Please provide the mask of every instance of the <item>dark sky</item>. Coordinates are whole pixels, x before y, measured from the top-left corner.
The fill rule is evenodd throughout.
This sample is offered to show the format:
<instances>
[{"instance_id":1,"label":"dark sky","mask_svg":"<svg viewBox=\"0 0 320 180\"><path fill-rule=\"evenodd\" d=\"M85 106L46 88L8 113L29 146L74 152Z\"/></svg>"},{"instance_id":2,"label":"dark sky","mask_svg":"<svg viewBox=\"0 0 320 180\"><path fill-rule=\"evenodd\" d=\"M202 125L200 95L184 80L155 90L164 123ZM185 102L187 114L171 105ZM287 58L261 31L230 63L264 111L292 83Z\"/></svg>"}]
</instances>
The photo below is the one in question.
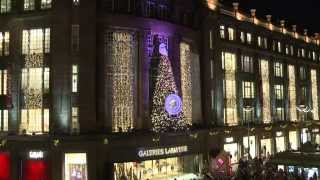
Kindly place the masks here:
<instances>
[{"instance_id":1,"label":"dark sky","mask_svg":"<svg viewBox=\"0 0 320 180\"><path fill-rule=\"evenodd\" d=\"M266 19L264 15L271 14L272 16L273 22L277 24L281 24L278 22L282 19L286 20L286 26L291 28L291 24L296 24L299 32L303 32L303 29L308 29L308 34L311 35L316 32L320 32L320 0L220 0L223 4L227 6L232 7L232 2L239 2L240 6L239 7L241 10L245 10L248 14L252 8L257 10L257 16Z\"/></svg>"}]
</instances>

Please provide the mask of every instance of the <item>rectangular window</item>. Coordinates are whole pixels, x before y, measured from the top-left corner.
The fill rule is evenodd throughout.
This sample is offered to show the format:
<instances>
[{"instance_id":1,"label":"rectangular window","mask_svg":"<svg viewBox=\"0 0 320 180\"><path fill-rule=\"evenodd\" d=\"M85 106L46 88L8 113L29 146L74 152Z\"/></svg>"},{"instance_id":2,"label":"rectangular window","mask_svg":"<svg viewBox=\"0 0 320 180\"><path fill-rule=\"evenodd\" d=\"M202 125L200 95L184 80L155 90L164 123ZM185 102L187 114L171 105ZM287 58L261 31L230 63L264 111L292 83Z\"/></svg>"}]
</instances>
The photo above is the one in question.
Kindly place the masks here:
<instances>
[{"instance_id":1,"label":"rectangular window","mask_svg":"<svg viewBox=\"0 0 320 180\"><path fill-rule=\"evenodd\" d=\"M252 34L251 33L247 33L246 39L248 44L251 44L252 42Z\"/></svg>"},{"instance_id":2,"label":"rectangular window","mask_svg":"<svg viewBox=\"0 0 320 180\"><path fill-rule=\"evenodd\" d=\"M290 54L289 53L289 45L287 44L286 43L285 50L286 55Z\"/></svg>"},{"instance_id":3,"label":"rectangular window","mask_svg":"<svg viewBox=\"0 0 320 180\"><path fill-rule=\"evenodd\" d=\"M168 12L167 14L168 9L166 5L159 4L158 7L158 17L161 19L166 19L167 17ZM128 12L130 12L130 7L129 3L130 5L130 0L127 1L128 5Z\"/></svg>"},{"instance_id":4,"label":"rectangular window","mask_svg":"<svg viewBox=\"0 0 320 180\"><path fill-rule=\"evenodd\" d=\"M9 51L9 47L10 37L9 32L0 32L0 56L8 56L10 54Z\"/></svg>"},{"instance_id":5,"label":"rectangular window","mask_svg":"<svg viewBox=\"0 0 320 180\"><path fill-rule=\"evenodd\" d=\"M268 47L268 41L266 37L264 37L263 40L263 46L266 50Z\"/></svg>"},{"instance_id":6,"label":"rectangular window","mask_svg":"<svg viewBox=\"0 0 320 180\"><path fill-rule=\"evenodd\" d=\"M88 180L87 163L87 154L85 153L66 153L64 159L64 180L71 180L75 179Z\"/></svg>"},{"instance_id":7,"label":"rectangular window","mask_svg":"<svg viewBox=\"0 0 320 180\"><path fill-rule=\"evenodd\" d=\"M243 81L242 84L243 98L253 99L255 96L254 86L254 82L247 81Z\"/></svg>"},{"instance_id":8,"label":"rectangular window","mask_svg":"<svg viewBox=\"0 0 320 180\"><path fill-rule=\"evenodd\" d=\"M316 60L316 54L313 50L312 55L312 59L315 60Z\"/></svg>"},{"instance_id":9,"label":"rectangular window","mask_svg":"<svg viewBox=\"0 0 320 180\"><path fill-rule=\"evenodd\" d=\"M243 56L242 54L241 59L241 68L242 72L244 72L253 73L253 58L249 56Z\"/></svg>"},{"instance_id":10,"label":"rectangular window","mask_svg":"<svg viewBox=\"0 0 320 180\"><path fill-rule=\"evenodd\" d=\"M279 100L283 100L283 85L274 85L275 97L275 99Z\"/></svg>"},{"instance_id":11,"label":"rectangular window","mask_svg":"<svg viewBox=\"0 0 320 180\"><path fill-rule=\"evenodd\" d=\"M301 55L304 59L305 55L305 49L301 49Z\"/></svg>"},{"instance_id":12,"label":"rectangular window","mask_svg":"<svg viewBox=\"0 0 320 180\"><path fill-rule=\"evenodd\" d=\"M277 107L276 110L276 121L283 121L284 119L284 108L280 107Z\"/></svg>"},{"instance_id":13,"label":"rectangular window","mask_svg":"<svg viewBox=\"0 0 320 180\"><path fill-rule=\"evenodd\" d=\"M228 30L229 41L230 40L232 41L235 40L235 33L234 29L229 27Z\"/></svg>"},{"instance_id":14,"label":"rectangular window","mask_svg":"<svg viewBox=\"0 0 320 180\"><path fill-rule=\"evenodd\" d=\"M276 51L276 43L273 39L272 44L272 51Z\"/></svg>"},{"instance_id":15,"label":"rectangular window","mask_svg":"<svg viewBox=\"0 0 320 180\"><path fill-rule=\"evenodd\" d=\"M8 79L7 79L8 77L7 70L0 70L0 95L7 95L7 88L8 82L7 84Z\"/></svg>"},{"instance_id":16,"label":"rectangular window","mask_svg":"<svg viewBox=\"0 0 320 180\"><path fill-rule=\"evenodd\" d=\"M306 80L307 75L306 68L304 67L300 67L299 70L299 74L300 80Z\"/></svg>"},{"instance_id":17,"label":"rectangular window","mask_svg":"<svg viewBox=\"0 0 320 180\"><path fill-rule=\"evenodd\" d=\"M79 24L74 24L72 25L71 38L71 48L72 52L79 52L79 34L80 36L79 32L80 34L79 29Z\"/></svg>"},{"instance_id":18,"label":"rectangular window","mask_svg":"<svg viewBox=\"0 0 320 180\"><path fill-rule=\"evenodd\" d=\"M258 36L257 41L258 48L259 47L263 46L262 45L262 40L261 36Z\"/></svg>"},{"instance_id":19,"label":"rectangular window","mask_svg":"<svg viewBox=\"0 0 320 180\"><path fill-rule=\"evenodd\" d=\"M41 0L41 9L50 9L52 6L52 0Z\"/></svg>"},{"instance_id":20,"label":"rectangular window","mask_svg":"<svg viewBox=\"0 0 320 180\"><path fill-rule=\"evenodd\" d=\"M29 54L37 54L50 53L50 28L46 28L42 29L37 29L23 30L22 39L22 54L26 55Z\"/></svg>"},{"instance_id":21,"label":"rectangular window","mask_svg":"<svg viewBox=\"0 0 320 180\"><path fill-rule=\"evenodd\" d=\"M71 128L73 132L79 131L79 116L78 107L72 107L72 117L71 121L72 120L71 124Z\"/></svg>"},{"instance_id":22,"label":"rectangular window","mask_svg":"<svg viewBox=\"0 0 320 180\"><path fill-rule=\"evenodd\" d=\"M8 110L0 110L0 131L8 131Z\"/></svg>"},{"instance_id":23,"label":"rectangular window","mask_svg":"<svg viewBox=\"0 0 320 180\"><path fill-rule=\"evenodd\" d=\"M145 2L145 16L150 17L155 17L155 6L156 8L155 2L148 0Z\"/></svg>"},{"instance_id":24,"label":"rectangular window","mask_svg":"<svg viewBox=\"0 0 320 180\"><path fill-rule=\"evenodd\" d=\"M293 45L290 45L290 53L292 57L294 54L294 49Z\"/></svg>"},{"instance_id":25,"label":"rectangular window","mask_svg":"<svg viewBox=\"0 0 320 180\"><path fill-rule=\"evenodd\" d=\"M243 123L253 122L254 118L254 111L255 113L254 109L248 110L247 111L244 107L243 109Z\"/></svg>"},{"instance_id":26,"label":"rectangular window","mask_svg":"<svg viewBox=\"0 0 320 180\"><path fill-rule=\"evenodd\" d=\"M240 39L242 43L245 43L245 33L244 32L240 32Z\"/></svg>"},{"instance_id":27,"label":"rectangular window","mask_svg":"<svg viewBox=\"0 0 320 180\"><path fill-rule=\"evenodd\" d=\"M72 92L76 93L77 91L78 93L78 65L72 65Z\"/></svg>"},{"instance_id":28,"label":"rectangular window","mask_svg":"<svg viewBox=\"0 0 320 180\"><path fill-rule=\"evenodd\" d=\"M279 53L283 52L282 51L281 42L279 40L277 43L277 48Z\"/></svg>"},{"instance_id":29,"label":"rectangular window","mask_svg":"<svg viewBox=\"0 0 320 180\"><path fill-rule=\"evenodd\" d=\"M24 10L27 11L35 10L35 0L24 0Z\"/></svg>"},{"instance_id":30,"label":"rectangular window","mask_svg":"<svg viewBox=\"0 0 320 180\"><path fill-rule=\"evenodd\" d=\"M44 67L44 92L47 93L49 92L50 84L50 68L46 67L45 69Z\"/></svg>"},{"instance_id":31,"label":"rectangular window","mask_svg":"<svg viewBox=\"0 0 320 180\"><path fill-rule=\"evenodd\" d=\"M7 13L11 11L11 0L0 0L0 13L2 14L3 13Z\"/></svg>"},{"instance_id":32,"label":"rectangular window","mask_svg":"<svg viewBox=\"0 0 320 180\"><path fill-rule=\"evenodd\" d=\"M28 109L22 109L21 112L21 123L20 128L28 134L32 134L33 133L37 134L41 134L45 132L49 132L49 109L34 108L30 109L32 108Z\"/></svg>"},{"instance_id":33,"label":"rectangular window","mask_svg":"<svg viewBox=\"0 0 320 180\"><path fill-rule=\"evenodd\" d=\"M225 39L225 26L224 25L220 25L220 37L221 39Z\"/></svg>"},{"instance_id":34,"label":"rectangular window","mask_svg":"<svg viewBox=\"0 0 320 180\"><path fill-rule=\"evenodd\" d=\"M283 77L283 67L282 63L276 62L274 64L274 76L277 77Z\"/></svg>"}]
</instances>

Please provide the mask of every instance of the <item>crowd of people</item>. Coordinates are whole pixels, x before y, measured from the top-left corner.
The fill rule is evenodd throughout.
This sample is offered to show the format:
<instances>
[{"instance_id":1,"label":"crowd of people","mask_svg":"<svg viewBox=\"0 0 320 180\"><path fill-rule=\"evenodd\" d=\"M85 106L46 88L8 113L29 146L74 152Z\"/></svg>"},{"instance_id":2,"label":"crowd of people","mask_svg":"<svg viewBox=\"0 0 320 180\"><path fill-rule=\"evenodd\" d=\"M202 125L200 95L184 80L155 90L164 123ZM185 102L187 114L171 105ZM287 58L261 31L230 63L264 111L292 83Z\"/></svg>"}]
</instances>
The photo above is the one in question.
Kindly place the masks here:
<instances>
[{"instance_id":1,"label":"crowd of people","mask_svg":"<svg viewBox=\"0 0 320 180\"><path fill-rule=\"evenodd\" d=\"M234 175L231 179L238 180L318 180L317 174L315 173L314 172L313 177L308 178L307 173L303 170L299 173L297 170L293 172L288 172L285 170L271 164L259 158L256 158L252 160L245 160L241 159L238 166L237 170Z\"/></svg>"},{"instance_id":2,"label":"crowd of people","mask_svg":"<svg viewBox=\"0 0 320 180\"><path fill-rule=\"evenodd\" d=\"M269 163L267 159L258 158L250 159L244 158L239 160L238 166L235 171L231 176L227 176L222 174L216 174L212 176L207 178L209 180L209 179L218 180L318 180L318 176L315 172L312 177L308 177L308 173L303 170L303 167L299 173L297 169L294 170L294 172L289 172L285 169L278 168L277 166Z\"/></svg>"}]
</instances>

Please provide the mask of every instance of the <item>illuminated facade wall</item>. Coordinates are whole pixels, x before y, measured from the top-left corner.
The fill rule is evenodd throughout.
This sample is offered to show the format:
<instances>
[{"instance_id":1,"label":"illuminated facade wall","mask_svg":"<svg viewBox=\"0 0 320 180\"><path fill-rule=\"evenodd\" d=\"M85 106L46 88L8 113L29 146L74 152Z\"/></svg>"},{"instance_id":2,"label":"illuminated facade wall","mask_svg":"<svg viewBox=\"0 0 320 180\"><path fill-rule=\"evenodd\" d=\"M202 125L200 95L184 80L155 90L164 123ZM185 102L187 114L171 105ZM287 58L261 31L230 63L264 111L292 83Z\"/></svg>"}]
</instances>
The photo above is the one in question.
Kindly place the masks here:
<instances>
[{"instance_id":1,"label":"illuminated facade wall","mask_svg":"<svg viewBox=\"0 0 320 180\"><path fill-rule=\"evenodd\" d=\"M21 73L21 86L24 102L22 106L21 113L21 119L20 130L26 133L42 133L49 132L49 109L45 108L43 101L43 95L49 91L50 70L48 67L44 67L43 58L44 60L44 53L50 53L50 28L44 29L37 29L23 30L22 47L22 53L24 56L24 61L25 63Z\"/></svg>"},{"instance_id":2,"label":"illuminated facade wall","mask_svg":"<svg viewBox=\"0 0 320 180\"><path fill-rule=\"evenodd\" d=\"M230 53L226 52L222 52L222 68L224 71L223 89L224 97L224 105L225 103L224 112L224 123L230 125L237 125L238 123L237 105L236 92L236 81L235 77L236 69L236 58L235 54Z\"/></svg>"},{"instance_id":3,"label":"illuminated facade wall","mask_svg":"<svg viewBox=\"0 0 320 180\"><path fill-rule=\"evenodd\" d=\"M288 65L288 71L289 81L288 90L290 107L288 108L290 108L289 113L290 111L290 121L297 121L297 114L296 105L297 107L296 100L296 90L295 69L293 65Z\"/></svg>"},{"instance_id":4,"label":"illuminated facade wall","mask_svg":"<svg viewBox=\"0 0 320 180\"><path fill-rule=\"evenodd\" d=\"M192 69L191 64L192 62L190 48L189 44L184 43L180 43L180 56L181 76L181 86L182 92L183 106L183 110L186 121L188 124L192 124Z\"/></svg>"},{"instance_id":5,"label":"illuminated facade wall","mask_svg":"<svg viewBox=\"0 0 320 180\"><path fill-rule=\"evenodd\" d=\"M263 91L262 100L262 112L263 110L262 114L263 122L265 123L269 123L271 122L271 118L270 101L270 93L269 74L269 64L267 60L261 60L260 63L260 69L262 85L262 93Z\"/></svg>"},{"instance_id":6,"label":"illuminated facade wall","mask_svg":"<svg viewBox=\"0 0 320 180\"><path fill-rule=\"evenodd\" d=\"M135 80L136 76L135 68L137 44L135 34L129 32L123 31L118 31L114 32L107 32L107 53L108 57L107 70L107 83L106 81L108 99L110 102L111 113L112 123L112 132L118 132L120 131L125 132L129 130L134 127L135 107L134 99L136 86Z\"/></svg>"},{"instance_id":7,"label":"illuminated facade wall","mask_svg":"<svg viewBox=\"0 0 320 180\"><path fill-rule=\"evenodd\" d=\"M317 88L318 90L317 81L317 71L314 69L312 69L311 72L311 78L312 90L311 88L312 92L312 101L313 105L312 103L313 120L319 120L319 115L318 98L318 92Z\"/></svg>"}]
</instances>

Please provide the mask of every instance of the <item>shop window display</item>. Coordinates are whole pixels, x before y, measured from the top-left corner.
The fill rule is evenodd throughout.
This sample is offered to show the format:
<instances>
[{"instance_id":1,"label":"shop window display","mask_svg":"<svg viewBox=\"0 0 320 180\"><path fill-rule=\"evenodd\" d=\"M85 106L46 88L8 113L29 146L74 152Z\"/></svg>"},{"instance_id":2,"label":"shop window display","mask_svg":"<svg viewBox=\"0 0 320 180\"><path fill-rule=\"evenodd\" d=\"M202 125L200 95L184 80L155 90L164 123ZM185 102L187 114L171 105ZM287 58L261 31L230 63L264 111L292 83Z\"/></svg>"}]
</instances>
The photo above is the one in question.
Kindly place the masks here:
<instances>
[{"instance_id":1,"label":"shop window display","mask_svg":"<svg viewBox=\"0 0 320 180\"><path fill-rule=\"evenodd\" d=\"M64 176L64 180L86 180L88 179L87 170L87 160L86 153L68 153L66 154L65 155Z\"/></svg>"},{"instance_id":2,"label":"shop window display","mask_svg":"<svg viewBox=\"0 0 320 180\"><path fill-rule=\"evenodd\" d=\"M297 131L290 131L289 134L289 146L290 150L298 150L298 135Z\"/></svg>"},{"instance_id":3,"label":"shop window display","mask_svg":"<svg viewBox=\"0 0 320 180\"><path fill-rule=\"evenodd\" d=\"M238 161L238 144L236 143L229 143L231 144L226 144L224 145L224 149L225 151L230 153L231 157L231 164L237 163Z\"/></svg>"},{"instance_id":4,"label":"shop window display","mask_svg":"<svg viewBox=\"0 0 320 180\"><path fill-rule=\"evenodd\" d=\"M243 137L243 148L244 146L246 156L247 156L248 150L249 149L250 152L249 153L251 158L255 158L256 156L256 147L255 136L249 136L249 144L250 146L248 147L248 137L246 136L247 137Z\"/></svg>"},{"instance_id":5,"label":"shop window display","mask_svg":"<svg viewBox=\"0 0 320 180\"><path fill-rule=\"evenodd\" d=\"M137 162L115 163L114 166L114 179L117 180L127 179L130 180L145 180L150 179L155 180L170 179L174 180L175 179L199 179L200 177L199 175L201 171L202 167L202 155L190 155L192 156L175 157L163 159L142 161L143 162Z\"/></svg>"},{"instance_id":6,"label":"shop window display","mask_svg":"<svg viewBox=\"0 0 320 180\"><path fill-rule=\"evenodd\" d=\"M48 180L48 166L46 161L42 160L37 160L29 159L31 160L26 160L23 165L24 166L23 171L23 180Z\"/></svg>"},{"instance_id":7,"label":"shop window display","mask_svg":"<svg viewBox=\"0 0 320 180\"><path fill-rule=\"evenodd\" d=\"M285 151L285 139L282 135L281 137L276 137L276 150L277 154L278 152L282 152Z\"/></svg>"},{"instance_id":8,"label":"shop window display","mask_svg":"<svg viewBox=\"0 0 320 180\"><path fill-rule=\"evenodd\" d=\"M261 139L261 151L262 157L266 157L266 158L270 157L270 156L272 153L272 146L271 139Z\"/></svg>"}]
</instances>

